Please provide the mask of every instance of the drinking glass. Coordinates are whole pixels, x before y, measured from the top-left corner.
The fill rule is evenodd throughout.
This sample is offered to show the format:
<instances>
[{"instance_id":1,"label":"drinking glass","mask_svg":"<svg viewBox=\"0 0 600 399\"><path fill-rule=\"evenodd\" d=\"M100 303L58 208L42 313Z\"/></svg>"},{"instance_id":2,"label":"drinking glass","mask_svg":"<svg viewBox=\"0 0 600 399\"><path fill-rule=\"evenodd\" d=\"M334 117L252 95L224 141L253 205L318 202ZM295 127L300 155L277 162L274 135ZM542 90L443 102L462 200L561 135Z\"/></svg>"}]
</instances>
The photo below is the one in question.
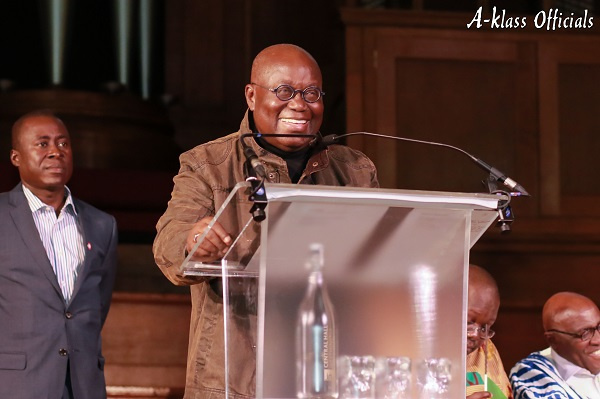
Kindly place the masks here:
<instances>
[{"instance_id":1,"label":"drinking glass","mask_svg":"<svg viewBox=\"0 0 600 399\"><path fill-rule=\"evenodd\" d=\"M340 398L349 399L375 399L375 357L368 355L365 356L341 356L338 361L338 368L340 379L339 384L340 394Z\"/></svg>"},{"instance_id":2,"label":"drinking glass","mask_svg":"<svg viewBox=\"0 0 600 399\"><path fill-rule=\"evenodd\" d=\"M376 361L376 397L384 399L410 399L411 377L411 359L408 357L379 357Z\"/></svg>"},{"instance_id":3,"label":"drinking glass","mask_svg":"<svg viewBox=\"0 0 600 399\"><path fill-rule=\"evenodd\" d=\"M417 372L417 383L419 390L419 399L450 399L449 392L451 377L451 363L449 359L445 358L427 358L420 362Z\"/></svg>"}]
</instances>

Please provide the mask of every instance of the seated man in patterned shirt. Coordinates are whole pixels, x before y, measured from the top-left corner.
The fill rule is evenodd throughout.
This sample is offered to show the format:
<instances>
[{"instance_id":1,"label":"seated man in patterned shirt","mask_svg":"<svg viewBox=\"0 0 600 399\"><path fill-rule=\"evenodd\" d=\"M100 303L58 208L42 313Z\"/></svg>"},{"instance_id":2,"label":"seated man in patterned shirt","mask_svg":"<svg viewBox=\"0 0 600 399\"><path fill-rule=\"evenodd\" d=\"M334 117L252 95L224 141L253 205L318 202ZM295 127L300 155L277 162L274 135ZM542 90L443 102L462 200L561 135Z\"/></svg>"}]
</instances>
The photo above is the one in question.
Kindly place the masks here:
<instances>
[{"instance_id":1,"label":"seated man in patterned shirt","mask_svg":"<svg viewBox=\"0 0 600 399\"><path fill-rule=\"evenodd\" d=\"M563 399L600 398L600 334L596 334L600 328L600 310L594 302L585 296L571 292L560 292L549 298L544 306L542 316L546 339L550 347L542 351L533 353L516 364L511 371L510 380L517 399L530 398L558 398Z\"/></svg>"}]
</instances>

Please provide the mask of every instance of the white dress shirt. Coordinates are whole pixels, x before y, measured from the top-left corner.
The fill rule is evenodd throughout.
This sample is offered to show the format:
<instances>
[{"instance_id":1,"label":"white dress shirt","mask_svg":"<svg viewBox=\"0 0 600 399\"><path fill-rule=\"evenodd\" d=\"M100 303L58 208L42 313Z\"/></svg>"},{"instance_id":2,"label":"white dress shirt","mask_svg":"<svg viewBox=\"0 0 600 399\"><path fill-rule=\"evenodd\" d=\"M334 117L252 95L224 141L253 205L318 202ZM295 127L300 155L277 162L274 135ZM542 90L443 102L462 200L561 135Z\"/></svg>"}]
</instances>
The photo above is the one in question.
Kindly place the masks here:
<instances>
[{"instance_id":1,"label":"white dress shirt","mask_svg":"<svg viewBox=\"0 0 600 399\"><path fill-rule=\"evenodd\" d=\"M594 375L589 370L580 367L572 363L559 355L552 349L551 356L555 363L558 372L561 376L579 395L591 398L600 398L600 374Z\"/></svg>"},{"instance_id":2,"label":"white dress shirt","mask_svg":"<svg viewBox=\"0 0 600 399\"><path fill-rule=\"evenodd\" d=\"M65 302L69 303L78 274L84 262L85 252L82 233L74 203L69 189L65 185L66 201L57 218L54 208L44 203L26 187L22 186L31 210L33 218L49 260L57 277Z\"/></svg>"}]
</instances>

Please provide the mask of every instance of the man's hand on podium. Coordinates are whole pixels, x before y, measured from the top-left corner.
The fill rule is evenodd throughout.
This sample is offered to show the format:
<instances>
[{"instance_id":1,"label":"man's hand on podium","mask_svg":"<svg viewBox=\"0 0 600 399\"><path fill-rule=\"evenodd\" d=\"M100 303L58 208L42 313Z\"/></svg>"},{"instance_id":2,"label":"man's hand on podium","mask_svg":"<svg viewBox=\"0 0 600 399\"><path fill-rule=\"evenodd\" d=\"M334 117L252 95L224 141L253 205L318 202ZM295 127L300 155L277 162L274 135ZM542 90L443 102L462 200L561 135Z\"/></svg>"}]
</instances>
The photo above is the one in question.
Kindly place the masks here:
<instances>
[{"instance_id":1,"label":"man's hand on podium","mask_svg":"<svg viewBox=\"0 0 600 399\"><path fill-rule=\"evenodd\" d=\"M215 222L203 241L192 256L191 260L207 263L213 262L221 258L227 251L232 242L232 239L219 222ZM186 252L190 253L193 249L198 239L202 235L209 224L214 217L210 216L202 219L194 225L188 234L186 242Z\"/></svg>"}]
</instances>

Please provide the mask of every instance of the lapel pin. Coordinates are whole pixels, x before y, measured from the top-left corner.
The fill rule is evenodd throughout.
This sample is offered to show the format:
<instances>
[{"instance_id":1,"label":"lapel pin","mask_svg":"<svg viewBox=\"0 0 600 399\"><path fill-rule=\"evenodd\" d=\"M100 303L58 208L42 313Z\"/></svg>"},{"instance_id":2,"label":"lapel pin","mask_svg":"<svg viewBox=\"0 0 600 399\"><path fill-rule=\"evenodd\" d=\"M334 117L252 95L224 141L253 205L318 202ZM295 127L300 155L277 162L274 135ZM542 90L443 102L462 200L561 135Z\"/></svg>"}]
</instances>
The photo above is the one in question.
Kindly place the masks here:
<instances>
[{"instance_id":1,"label":"lapel pin","mask_svg":"<svg viewBox=\"0 0 600 399\"><path fill-rule=\"evenodd\" d=\"M87 244L87 249L91 251L92 247L91 243L89 241Z\"/></svg>"}]
</instances>

